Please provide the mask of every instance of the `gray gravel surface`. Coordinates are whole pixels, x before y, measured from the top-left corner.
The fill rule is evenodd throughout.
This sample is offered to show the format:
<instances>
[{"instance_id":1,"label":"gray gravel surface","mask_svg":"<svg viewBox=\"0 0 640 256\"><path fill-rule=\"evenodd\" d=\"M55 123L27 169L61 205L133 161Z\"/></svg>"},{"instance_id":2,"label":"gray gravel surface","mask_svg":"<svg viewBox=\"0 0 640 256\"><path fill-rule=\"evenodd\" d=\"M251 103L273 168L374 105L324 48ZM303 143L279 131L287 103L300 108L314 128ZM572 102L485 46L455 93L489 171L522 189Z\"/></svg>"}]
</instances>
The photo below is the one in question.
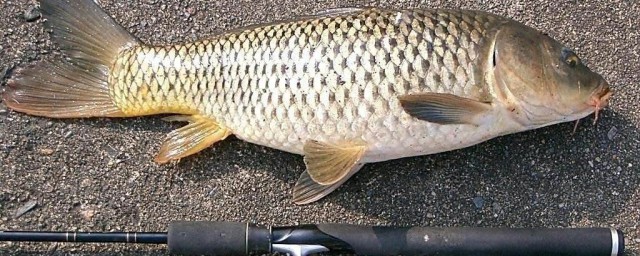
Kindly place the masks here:
<instances>
[{"instance_id":1,"label":"gray gravel surface","mask_svg":"<svg viewBox=\"0 0 640 256\"><path fill-rule=\"evenodd\" d=\"M340 6L446 7L480 9L511 17L548 33L576 50L592 69L602 74L611 83L616 94L596 126L592 125L593 117L588 117L572 136L573 123L569 123L499 138L471 148L436 155L404 159L369 165L334 193L317 203L305 206L294 206L290 200L291 189L304 167L302 157L250 144L231 138L195 156L174 164L156 165L152 160L165 134L180 125L162 121L156 117L121 119L93 119L54 120L15 113L0 104L0 230L155 231L164 231L171 220L213 220L244 221L278 225L323 222L392 225L512 227L615 227L626 231L629 255L640 255L640 188L640 67L639 2L630 0L540 1L527 0L479 1L357 1L353 0L211 1L138 0L134 1L100 0L107 12L146 43L166 44L196 39L245 25L288 18ZM33 23L32 0L2 0L0 6L0 71L58 55L39 19ZM164 246L0 243L0 254L46 254L50 255L85 254L165 254ZM18 216L18 212L35 202L36 206Z\"/></svg>"}]
</instances>

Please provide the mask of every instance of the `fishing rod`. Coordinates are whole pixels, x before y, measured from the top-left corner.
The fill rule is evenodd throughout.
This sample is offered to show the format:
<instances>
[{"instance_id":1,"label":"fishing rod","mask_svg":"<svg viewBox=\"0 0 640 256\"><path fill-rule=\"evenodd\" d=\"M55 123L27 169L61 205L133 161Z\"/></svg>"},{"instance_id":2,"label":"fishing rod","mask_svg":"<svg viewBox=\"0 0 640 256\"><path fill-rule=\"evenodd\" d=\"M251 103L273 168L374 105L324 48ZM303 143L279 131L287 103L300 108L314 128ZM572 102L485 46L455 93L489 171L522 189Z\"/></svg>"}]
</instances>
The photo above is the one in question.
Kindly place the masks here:
<instances>
[{"instance_id":1,"label":"fishing rod","mask_svg":"<svg viewBox=\"0 0 640 256\"><path fill-rule=\"evenodd\" d=\"M243 255L279 252L297 256L303 256L316 253L374 255L531 255L571 255L622 256L624 252L624 235L620 230L605 228L515 228L489 228L459 227L445 228L370 226L339 224L296 225L280 227L264 226L247 223L231 222L179 221L171 223L167 232L111 232L107 233L69 232L0 231L0 241L59 242L75 242L167 244L169 253L173 255Z\"/></svg>"}]
</instances>

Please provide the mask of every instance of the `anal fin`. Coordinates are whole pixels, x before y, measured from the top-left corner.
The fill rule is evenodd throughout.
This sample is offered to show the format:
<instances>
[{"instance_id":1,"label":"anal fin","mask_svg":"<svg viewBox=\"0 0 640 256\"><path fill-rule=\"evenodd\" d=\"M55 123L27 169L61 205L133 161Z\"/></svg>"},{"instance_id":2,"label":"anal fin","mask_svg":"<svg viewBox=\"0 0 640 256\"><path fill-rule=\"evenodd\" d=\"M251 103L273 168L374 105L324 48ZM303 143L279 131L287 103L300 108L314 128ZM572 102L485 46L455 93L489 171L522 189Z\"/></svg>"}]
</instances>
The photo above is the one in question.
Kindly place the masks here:
<instances>
[{"instance_id":1,"label":"anal fin","mask_svg":"<svg viewBox=\"0 0 640 256\"><path fill-rule=\"evenodd\" d=\"M322 185L313 180L306 170L299 178L294 187L293 192L293 202L298 205L307 204L314 202L324 197L335 190L345 182L352 176L361 169L365 165L362 163L358 163L351 168L346 174L344 178L337 182L333 184L329 185Z\"/></svg>"},{"instance_id":2,"label":"anal fin","mask_svg":"<svg viewBox=\"0 0 640 256\"><path fill-rule=\"evenodd\" d=\"M304 159L307 169L299 178L293 190L293 201L297 204L307 204L319 200L336 189L353 175L365 164L360 161L366 150L366 143L359 141L347 141L339 143L325 143L313 140L308 140L304 146Z\"/></svg>"},{"instance_id":3,"label":"anal fin","mask_svg":"<svg viewBox=\"0 0 640 256\"><path fill-rule=\"evenodd\" d=\"M309 175L313 180L322 185L331 185L343 179L354 165L357 164L364 153L366 148L365 144L360 142L346 142L335 144L325 143L313 140L306 142L303 149L305 154L304 159Z\"/></svg>"},{"instance_id":4,"label":"anal fin","mask_svg":"<svg viewBox=\"0 0 640 256\"><path fill-rule=\"evenodd\" d=\"M173 131L169 133L158 154L154 160L158 163L164 163L182 158L196 153L227 137L232 133L231 130L217 123L213 120L202 116L195 115L193 116L173 116L164 119L168 121L189 121L188 125Z\"/></svg>"}]
</instances>

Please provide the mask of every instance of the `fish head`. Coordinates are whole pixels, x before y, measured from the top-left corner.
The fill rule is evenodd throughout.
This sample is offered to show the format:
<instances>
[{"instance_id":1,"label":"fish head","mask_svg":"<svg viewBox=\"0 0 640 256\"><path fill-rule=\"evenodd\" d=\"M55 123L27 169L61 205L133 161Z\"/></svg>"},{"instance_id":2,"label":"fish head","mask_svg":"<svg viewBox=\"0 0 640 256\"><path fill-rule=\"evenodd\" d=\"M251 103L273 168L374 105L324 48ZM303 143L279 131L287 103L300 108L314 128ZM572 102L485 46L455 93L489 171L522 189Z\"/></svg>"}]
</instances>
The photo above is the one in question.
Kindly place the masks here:
<instances>
[{"instance_id":1,"label":"fish head","mask_svg":"<svg viewBox=\"0 0 640 256\"><path fill-rule=\"evenodd\" d=\"M613 93L608 84L602 76L590 70L573 51L550 37L529 27L516 23L505 26L497 33L492 59L494 80L499 93L498 98L505 102L516 121L529 128L539 127L562 122L577 120L595 112L597 117L597 113L608 104L609 99Z\"/></svg>"}]
</instances>

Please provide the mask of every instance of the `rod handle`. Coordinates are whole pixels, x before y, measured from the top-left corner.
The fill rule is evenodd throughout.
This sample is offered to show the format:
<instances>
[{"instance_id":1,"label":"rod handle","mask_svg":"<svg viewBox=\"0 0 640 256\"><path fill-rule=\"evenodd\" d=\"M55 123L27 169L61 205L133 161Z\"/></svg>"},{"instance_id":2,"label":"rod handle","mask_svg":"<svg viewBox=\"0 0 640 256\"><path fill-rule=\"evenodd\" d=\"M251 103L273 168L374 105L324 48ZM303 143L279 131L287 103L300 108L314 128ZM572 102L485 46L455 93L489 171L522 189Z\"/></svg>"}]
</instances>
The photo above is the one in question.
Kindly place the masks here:
<instances>
[{"instance_id":1,"label":"rod handle","mask_svg":"<svg viewBox=\"0 0 640 256\"><path fill-rule=\"evenodd\" d=\"M349 244L357 255L363 255L479 255L568 255L611 256L622 256L624 251L624 236L621 231L607 228L544 229L479 228L470 227L464 228L438 228L416 227L399 228L395 227L379 227L336 224L321 224L316 227L324 233L339 239Z\"/></svg>"},{"instance_id":2,"label":"rod handle","mask_svg":"<svg viewBox=\"0 0 640 256\"><path fill-rule=\"evenodd\" d=\"M267 253L271 252L271 234L268 228L246 223L234 222L183 221L179 221L170 223L168 233L167 244L170 255L210 255L220 253L227 255L246 255L258 253Z\"/></svg>"}]
</instances>

